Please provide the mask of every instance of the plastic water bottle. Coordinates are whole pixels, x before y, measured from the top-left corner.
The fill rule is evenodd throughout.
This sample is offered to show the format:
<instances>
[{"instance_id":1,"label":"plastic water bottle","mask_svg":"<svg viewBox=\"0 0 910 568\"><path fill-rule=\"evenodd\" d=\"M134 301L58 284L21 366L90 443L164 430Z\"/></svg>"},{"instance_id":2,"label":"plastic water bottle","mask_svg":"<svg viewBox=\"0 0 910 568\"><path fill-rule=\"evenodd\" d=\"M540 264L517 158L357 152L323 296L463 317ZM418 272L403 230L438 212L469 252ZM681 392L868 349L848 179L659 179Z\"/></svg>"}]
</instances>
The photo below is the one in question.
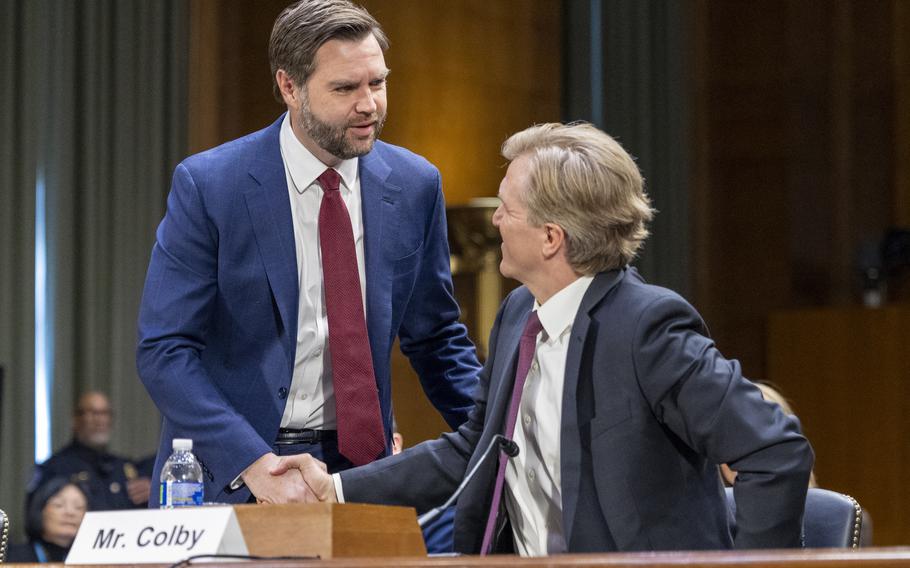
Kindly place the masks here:
<instances>
[{"instance_id":1,"label":"plastic water bottle","mask_svg":"<svg viewBox=\"0 0 910 568\"><path fill-rule=\"evenodd\" d=\"M172 446L173 452L162 467L160 478L160 508L168 508L199 505L203 505L203 493L202 470L192 451L193 443L191 439L173 439Z\"/></svg>"}]
</instances>

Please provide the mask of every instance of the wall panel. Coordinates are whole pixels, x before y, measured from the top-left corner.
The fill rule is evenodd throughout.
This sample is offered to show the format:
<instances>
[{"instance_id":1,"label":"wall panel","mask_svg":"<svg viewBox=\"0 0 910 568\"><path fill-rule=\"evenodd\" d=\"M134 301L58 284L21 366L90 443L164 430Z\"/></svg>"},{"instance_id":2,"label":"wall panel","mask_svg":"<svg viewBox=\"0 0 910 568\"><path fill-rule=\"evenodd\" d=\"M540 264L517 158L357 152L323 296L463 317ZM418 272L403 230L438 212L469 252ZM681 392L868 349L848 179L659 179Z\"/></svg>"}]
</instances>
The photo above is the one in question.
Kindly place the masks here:
<instances>
[{"instance_id":1,"label":"wall panel","mask_svg":"<svg viewBox=\"0 0 910 568\"><path fill-rule=\"evenodd\" d=\"M868 237L878 238L892 221L895 192L894 126L898 115L894 100L893 35L892 6L887 2L780 1L753 3L704 1L697 4L697 125L695 212L696 300L723 351L740 358L749 376L764 377L766 320L770 310L792 307L853 304L859 299L854 265L857 246Z\"/></svg>"}]
</instances>

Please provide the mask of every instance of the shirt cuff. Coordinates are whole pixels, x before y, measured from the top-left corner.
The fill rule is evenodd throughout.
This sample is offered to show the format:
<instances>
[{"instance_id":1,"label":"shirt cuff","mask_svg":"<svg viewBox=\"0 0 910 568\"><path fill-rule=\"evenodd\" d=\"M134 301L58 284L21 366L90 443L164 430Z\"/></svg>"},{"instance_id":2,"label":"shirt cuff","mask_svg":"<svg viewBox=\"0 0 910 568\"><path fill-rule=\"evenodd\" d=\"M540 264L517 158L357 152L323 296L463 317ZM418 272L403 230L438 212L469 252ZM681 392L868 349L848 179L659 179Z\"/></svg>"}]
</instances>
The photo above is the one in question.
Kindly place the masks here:
<instances>
[{"instance_id":1,"label":"shirt cuff","mask_svg":"<svg viewBox=\"0 0 910 568\"><path fill-rule=\"evenodd\" d=\"M230 483L229 488L232 490L237 490L244 486L244 482L242 478L243 472L242 472Z\"/></svg>"},{"instance_id":2,"label":"shirt cuff","mask_svg":"<svg viewBox=\"0 0 910 568\"><path fill-rule=\"evenodd\" d=\"M335 490L336 498L337 503L345 503L341 479L339 474L335 473L336 474L332 474L333 482Z\"/></svg>"}]
</instances>

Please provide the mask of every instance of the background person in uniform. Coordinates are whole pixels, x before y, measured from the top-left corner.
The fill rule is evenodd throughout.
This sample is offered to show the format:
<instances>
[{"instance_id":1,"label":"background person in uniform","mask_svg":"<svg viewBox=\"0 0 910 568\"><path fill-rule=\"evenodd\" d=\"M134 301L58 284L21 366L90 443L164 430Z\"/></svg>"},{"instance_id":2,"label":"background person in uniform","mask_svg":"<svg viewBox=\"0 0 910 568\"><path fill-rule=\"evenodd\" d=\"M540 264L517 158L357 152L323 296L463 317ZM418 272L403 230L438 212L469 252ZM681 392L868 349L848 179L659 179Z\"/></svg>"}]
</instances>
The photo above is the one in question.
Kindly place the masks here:
<instances>
[{"instance_id":1,"label":"background person in uniform","mask_svg":"<svg viewBox=\"0 0 910 568\"><path fill-rule=\"evenodd\" d=\"M455 432L405 450L402 454L331 476L310 456L284 457L275 475L297 466L318 499L409 505L422 512L443 502L499 434L513 439L521 451L513 458L485 461L456 503L454 550L465 553L515 552L531 556L570 552L799 547L802 518L813 454L796 421L765 400L734 360L725 359L707 336L707 328L696 311L675 292L647 284L629 264L645 240L652 210L636 163L615 140L589 124L541 124L511 136L502 148L509 165L499 191L501 203L492 219L502 238L501 273L523 283L504 300L491 333L489 353L469 420ZM714 464L727 462L739 472L735 486L737 534L732 540L723 485Z\"/></svg>"},{"instance_id":2,"label":"background person in uniform","mask_svg":"<svg viewBox=\"0 0 910 568\"><path fill-rule=\"evenodd\" d=\"M12 546L9 551L8 562L25 563L63 562L73 542L84 515L88 508L87 496L79 483L72 482L68 477L49 477L31 495L26 505L25 530L28 540L26 544Z\"/></svg>"},{"instance_id":3,"label":"background person in uniform","mask_svg":"<svg viewBox=\"0 0 910 568\"><path fill-rule=\"evenodd\" d=\"M74 409L73 424L73 440L43 463L37 466L31 484L33 488L48 478L62 476L82 484L88 493L89 507L93 510L112 510L146 506L149 499L150 481L147 472L143 474L134 462L109 452L107 448L111 440L113 425L113 412L108 398L104 393L91 391L80 396Z\"/></svg>"},{"instance_id":4,"label":"background person in uniform","mask_svg":"<svg viewBox=\"0 0 910 568\"><path fill-rule=\"evenodd\" d=\"M172 438L190 438L203 469L206 500L224 502L282 502L303 500L308 490L298 474L272 477L268 472L282 454L313 453L335 471L388 454L391 431L391 349L397 336L428 397L453 429L466 420L480 367L453 296L440 172L420 156L377 140L386 116L386 36L371 14L345 0L308 0L291 5L278 16L271 35L269 53L276 94L289 111L263 130L185 160L176 168L165 217L158 229L141 304L137 356L139 374L164 418L155 476L171 451Z\"/></svg>"}]
</instances>

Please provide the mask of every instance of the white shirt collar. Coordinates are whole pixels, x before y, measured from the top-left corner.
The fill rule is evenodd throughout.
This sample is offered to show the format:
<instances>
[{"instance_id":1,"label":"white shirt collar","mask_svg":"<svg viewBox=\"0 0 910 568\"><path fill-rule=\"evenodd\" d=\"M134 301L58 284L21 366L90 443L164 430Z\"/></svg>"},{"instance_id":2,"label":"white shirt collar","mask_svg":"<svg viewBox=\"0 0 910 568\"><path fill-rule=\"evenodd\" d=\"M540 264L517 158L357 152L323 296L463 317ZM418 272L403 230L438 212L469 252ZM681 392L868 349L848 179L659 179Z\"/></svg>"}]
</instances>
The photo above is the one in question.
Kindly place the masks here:
<instances>
[{"instance_id":1,"label":"white shirt collar","mask_svg":"<svg viewBox=\"0 0 910 568\"><path fill-rule=\"evenodd\" d=\"M281 153L288 168L292 179L299 193L304 193L328 167L312 154L298 139L291 128L289 113L286 113L281 125L280 138ZM358 158L344 160L333 168L341 175L344 187L351 191L355 186L358 174Z\"/></svg>"},{"instance_id":2,"label":"white shirt collar","mask_svg":"<svg viewBox=\"0 0 910 568\"><path fill-rule=\"evenodd\" d=\"M552 296L542 306L535 301L534 307L546 334L548 340L558 339L573 323L585 293L593 280L593 276L581 276Z\"/></svg>"}]
</instances>

